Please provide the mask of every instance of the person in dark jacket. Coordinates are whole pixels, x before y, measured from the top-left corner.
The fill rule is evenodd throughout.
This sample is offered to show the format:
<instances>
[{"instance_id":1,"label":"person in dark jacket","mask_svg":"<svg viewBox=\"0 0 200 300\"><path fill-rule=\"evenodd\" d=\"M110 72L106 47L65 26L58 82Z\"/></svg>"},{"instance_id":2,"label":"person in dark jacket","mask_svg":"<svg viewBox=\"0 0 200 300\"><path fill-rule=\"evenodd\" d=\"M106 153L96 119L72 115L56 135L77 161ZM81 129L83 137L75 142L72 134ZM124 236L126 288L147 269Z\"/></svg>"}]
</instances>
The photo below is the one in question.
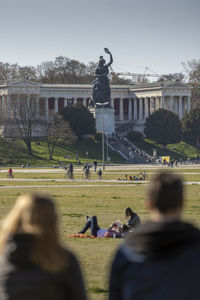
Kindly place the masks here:
<instances>
[{"instance_id":1,"label":"person in dark jacket","mask_svg":"<svg viewBox=\"0 0 200 300\"><path fill-rule=\"evenodd\" d=\"M135 230L141 223L139 216L134 212L133 211L130 207L127 207L125 210L125 218L127 219L127 223L126 225L128 226L128 230L131 232Z\"/></svg>"},{"instance_id":2,"label":"person in dark jacket","mask_svg":"<svg viewBox=\"0 0 200 300\"><path fill-rule=\"evenodd\" d=\"M57 217L53 201L48 196L36 193L24 195L19 198L11 211L3 221L0 232L0 300L53 300L57 299L62 300L86 300L86 294L83 279L78 261L72 253L60 244L58 232Z\"/></svg>"},{"instance_id":3,"label":"person in dark jacket","mask_svg":"<svg viewBox=\"0 0 200 300\"><path fill-rule=\"evenodd\" d=\"M181 179L172 173L168 174L160 173L155 176L148 188L147 205L150 212L150 221L146 222L134 232L128 235L124 243L119 249L116 254L113 262L110 276L109 297L110 300L131 300L135 299L146 300L180 300L196 300L200 299L200 286L199 282L200 272L200 231L192 225L181 221L181 216L183 205L183 185Z\"/></svg>"}]
</instances>

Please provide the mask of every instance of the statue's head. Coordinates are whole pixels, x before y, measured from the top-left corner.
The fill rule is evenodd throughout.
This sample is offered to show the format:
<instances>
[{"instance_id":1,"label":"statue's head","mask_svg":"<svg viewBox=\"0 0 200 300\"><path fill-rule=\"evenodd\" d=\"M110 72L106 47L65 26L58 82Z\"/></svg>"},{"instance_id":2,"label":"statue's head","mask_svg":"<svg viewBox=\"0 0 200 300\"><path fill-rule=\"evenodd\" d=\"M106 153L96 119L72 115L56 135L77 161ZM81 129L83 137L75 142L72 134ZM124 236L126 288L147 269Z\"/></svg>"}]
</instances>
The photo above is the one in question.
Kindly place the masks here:
<instances>
[{"instance_id":1,"label":"statue's head","mask_svg":"<svg viewBox=\"0 0 200 300\"><path fill-rule=\"evenodd\" d=\"M105 64L105 60L104 60L103 56L100 56L99 63L99 65L104 65Z\"/></svg>"}]
</instances>

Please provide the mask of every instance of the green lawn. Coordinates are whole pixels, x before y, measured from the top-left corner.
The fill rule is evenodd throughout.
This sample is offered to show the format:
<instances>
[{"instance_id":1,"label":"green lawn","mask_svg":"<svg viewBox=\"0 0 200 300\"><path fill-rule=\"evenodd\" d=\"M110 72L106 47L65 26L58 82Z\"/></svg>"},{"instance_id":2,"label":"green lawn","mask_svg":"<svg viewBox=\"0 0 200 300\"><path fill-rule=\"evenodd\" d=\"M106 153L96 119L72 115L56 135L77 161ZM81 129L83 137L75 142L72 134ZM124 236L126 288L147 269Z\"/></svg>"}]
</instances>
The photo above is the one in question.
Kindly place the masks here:
<instances>
[{"instance_id":1,"label":"green lawn","mask_svg":"<svg viewBox=\"0 0 200 300\"><path fill-rule=\"evenodd\" d=\"M79 162L76 159L76 154L78 154L81 163L88 162L93 162L95 158L100 162L102 158L101 150L102 148L101 143L98 143L91 139L90 138L80 141L74 145L70 146L67 146L63 144L59 144L55 149L53 160L49 160L48 150L47 143L42 140L33 140L32 145L32 150L33 154L30 156L25 145L22 140L4 139L0 138L0 161L1 165L5 165L20 166L24 163L25 167L28 161L32 166L48 166L59 165L59 160L66 164L70 161L77 163ZM115 152L109 150L109 155L111 158L111 162L116 163L123 163L125 162L122 157ZM65 159L66 155L70 157L70 159ZM86 156L86 152L88 152L88 159ZM105 146L105 152L107 151Z\"/></svg>"},{"instance_id":2,"label":"green lawn","mask_svg":"<svg viewBox=\"0 0 200 300\"><path fill-rule=\"evenodd\" d=\"M39 187L37 190L51 194L56 202L60 219L60 229L63 242L71 249L75 252L81 264L84 274L87 290L91 300L103 300L107 299L108 281L110 266L114 253L122 241L117 239L77 239L69 238L68 235L78 232L85 221L85 215L98 215L99 225L103 228L107 228L113 221L118 219L124 222L124 208L128 206L132 207L140 216L143 222L149 216L145 206L146 185L121 184L106 186L108 184L102 182L102 186L86 187L90 182L83 183L85 187L63 188L53 188L50 186L59 183L49 182L49 188ZM184 219L194 222L200 228L200 207L199 203L200 199L200 186L195 185L185 186L186 192L186 204L184 208ZM21 181L21 183L10 180L5 184L11 185L17 184L28 185L28 188L18 188L8 189L0 188L0 218L2 218L11 208L17 197L24 192L32 190L32 182ZM47 173L42 174L38 173L16 173L16 178L52 178L60 178L64 173L49 174L47 169ZM200 180L199 175L200 169L184 169L181 168L172 170L181 173L194 173L197 175L182 175L187 179L192 178L189 176L194 176L198 182ZM106 171L105 175L115 176L118 171L117 175L125 173L122 166L122 169L115 172L110 171ZM75 185L78 182L66 182L65 184ZM130 172L136 172L141 170L130 170ZM152 169L148 171L152 173L156 170ZM5 183L1 180L0 185ZM0 171L0 175L5 174Z\"/></svg>"}]
</instances>

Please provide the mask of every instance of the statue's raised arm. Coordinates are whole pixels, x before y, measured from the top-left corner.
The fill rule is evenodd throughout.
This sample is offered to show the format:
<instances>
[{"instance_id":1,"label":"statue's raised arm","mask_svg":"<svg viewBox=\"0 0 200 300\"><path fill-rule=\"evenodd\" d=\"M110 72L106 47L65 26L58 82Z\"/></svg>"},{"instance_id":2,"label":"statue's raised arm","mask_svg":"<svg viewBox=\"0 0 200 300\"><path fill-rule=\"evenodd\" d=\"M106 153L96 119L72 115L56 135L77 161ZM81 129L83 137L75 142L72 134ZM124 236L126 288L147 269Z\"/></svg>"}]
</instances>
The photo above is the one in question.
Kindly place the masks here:
<instances>
[{"instance_id":1,"label":"statue's raised arm","mask_svg":"<svg viewBox=\"0 0 200 300\"><path fill-rule=\"evenodd\" d=\"M106 53L110 55L110 62L105 66L109 67L110 67L110 66L113 62L113 58L111 53L108 48L104 48L104 50Z\"/></svg>"}]
</instances>

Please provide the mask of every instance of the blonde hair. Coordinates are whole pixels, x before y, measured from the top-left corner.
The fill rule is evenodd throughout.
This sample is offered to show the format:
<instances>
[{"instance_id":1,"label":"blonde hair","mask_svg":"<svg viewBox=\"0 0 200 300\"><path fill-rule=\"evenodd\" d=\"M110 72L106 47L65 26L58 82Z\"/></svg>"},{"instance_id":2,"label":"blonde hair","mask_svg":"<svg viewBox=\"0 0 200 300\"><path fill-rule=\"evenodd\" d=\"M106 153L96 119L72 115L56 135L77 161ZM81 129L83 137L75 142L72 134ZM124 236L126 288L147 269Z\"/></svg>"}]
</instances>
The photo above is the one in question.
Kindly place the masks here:
<instances>
[{"instance_id":1,"label":"blonde hair","mask_svg":"<svg viewBox=\"0 0 200 300\"><path fill-rule=\"evenodd\" d=\"M67 257L65 249L61 247L58 230L57 220L57 216L54 204L51 198L47 195L36 193L29 193L19 197L11 211L2 222L0 233L0 253L4 252L3 251L9 235L23 233L32 234L34 237L31 252L31 261L43 269L52 273L60 271L67 266Z\"/></svg>"}]
</instances>

